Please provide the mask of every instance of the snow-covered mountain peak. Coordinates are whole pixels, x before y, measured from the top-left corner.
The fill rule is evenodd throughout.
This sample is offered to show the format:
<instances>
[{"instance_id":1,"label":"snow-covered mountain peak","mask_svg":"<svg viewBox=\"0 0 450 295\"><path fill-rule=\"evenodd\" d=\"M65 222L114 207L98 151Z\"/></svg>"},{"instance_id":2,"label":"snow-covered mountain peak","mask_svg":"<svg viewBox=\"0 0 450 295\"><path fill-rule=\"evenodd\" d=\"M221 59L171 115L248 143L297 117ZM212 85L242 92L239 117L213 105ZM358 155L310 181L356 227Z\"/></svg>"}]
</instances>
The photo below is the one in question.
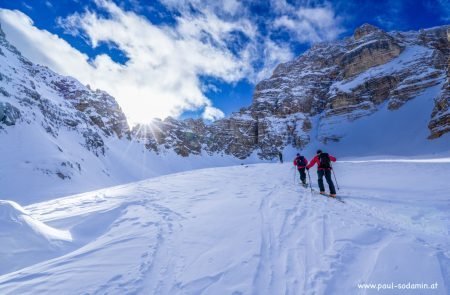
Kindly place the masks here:
<instances>
[{"instance_id":1,"label":"snow-covered mountain peak","mask_svg":"<svg viewBox=\"0 0 450 295\"><path fill-rule=\"evenodd\" d=\"M102 91L94 91L72 78L59 75L46 67L34 64L24 57L15 47L11 45L2 32L0 40L0 152L3 156L2 163L5 172L0 175L0 181L3 187L8 183L7 188L0 193L7 197L26 199L32 194L39 198L40 193L32 190L36 186L52 186L59 187L58 182L62 180L65 187L74 187L74 183L78 183L80 190L86 184L91 188L104 184L113 184L126 179L137 179L132 176L120 179L112 166L118 166L119 157L111 157L114 150L124 150L123 146L130 144L130 132L125 116L114 98ZM132 175L141 174L149 176L147 167L131 174L128 169L123 170ZM26 180L27 186L20 183ZM58 195L59 188L53 193ZM17 196L25 191L24 196ZM142 152L143 148L136 147ZM134 161L138 161L135 156Z\"/></svg>"},{"instance_id":2,"label":"snow-covered mountain peak","mask_svg":"<svg viewBox=\"0 0 450 295\"><path fill-rule=\"evenodd\" d=\"M204 138L201 132L205 124L198 120L179 121L169 118L165 120L155 120L154 127L161 123L161 130L173 132L162 136L157 131L144 133L152 130L146 127L139 132L131 132L124 114L115 99L103 90L93 90L71 77L62 76L44 66L34 64L21 54L2 34L0 40L0 151L2 166L0 173L0 198L9 198L27 203L64 195L142 179L157 175L203 167L237 164L239 160L232 156L222 155L224 150L220 145L212 149L207 149L195 140ZM137 135L145 133L147 137L143 139ZM177 165L166 163L169 158Z\"/></svg>"},{"instance_id":3,"label":"snow-covered mountain peak","mask_svg":"<svg viewBox=\"0 0 450 295\"><path fill-rule=\"evenodd\" d=\"M209 166L274 159L280 151L293 155L300 149L312 151L319 147L333 150L338 156L395 155L425 155L448 152L450 130L448 64L450 53L447 37L448 26L413 32L383 32L368 26L363 26L359 37L318 44L294 60L278 66L271 77L256 84L252 104L226 118L207 124L201 120L179 120L172 118L156 120L149 126L139 125L130 130L125 116L114 98L101 90L93 90L73 78L59 75L46 67L33 64L8 42L4 34L0 34L0 143L0 154L5 155L1 166L6 167L0 176L0 184L8 183L7 190L0 193L27 201L38 200L44 193L34 189L42 185L54 188L49 197L140 179L158 174ZM33 180L23 186L22 179ZM168 157L175 161L167 165Z\"/></svg>"},{"instance_id":4,"label":"snow-covered mountain peak","mask_svg":"<svg viewBox=\"0 0 450 295\"><path fill-rule=\"evenodd\" d=\"M377 27L371 24L365 23L359 27L355 29L353 36L355 40L357 40L361 38L370 34L377 33L384 33L384 31Z\"/></svg>"},{"instance_id":5,"label":"snow-covered mountain peak","mask_svg":"<svg viewBox=\"0 0 450 295\"><path fill-rule=\"evenodd\" d=\"M279 150L288 144L300 148L311 143L317 146L321 145L340 146L341 151L353 154L362 152L353 148L361 142L371 141L371 133L359 134L360 138L350 146L341 144L351 133L352 126L356 126L365 121L373 121L369 124L363 124L375 131L380 124L371 115L381 110L387 109L387 114L395 120L390 125L398 123L401 115L395 111L419 97L426 101L420 109L404 117L421 118L421 126L410 123L410 128L416 129L416 134L421 134L420 147L401 148L403 153L413 154L419 149L431 151L449 151L444 146L449 143L448 133L450 129L449 116L448 72L450 55L447 34L449 26L443 26L417 32L399 32L387 33L371 25L364 25L355 31L355 37L316 45L295 60L278 66L270 78L261 82L256 86L253 102L249 109L252 115L259 123L266 122L264 130L268 144L273 143L273 136L278 133ZM375 153L392 153L395 148L388 150L379 150ZM397 146L398 142L385 142L385 146ZM434 143L426 138L438 138L447 135ZM272 155L276 156L277 150L272 148ZM280 134L279 130L284 130L285 134ZM414 142L420 141L411 137ZM428 145L435 148L424 148Z\"/></svg>"},{"instance_id":6,"label":"snow-covered mountain peak","mask_svg":"<svg viewBox=\"0 0 450 295\"><path fill-rule=\"evenodd\" d=\"M146 146L156 151L173 147L184 155L198 154L203 150L211 153L222 152L244 159L255 152L263 159L276 159L279 151L327 146L345 155L386 154L425 154L446 152L450 127L448 116L448 62L450 54L446 34L448 26L439 27L417 32L385 32L374 26L366 24L355 30L355 36L331 42L323 42L315 45L293 61L278 65L270 78L262 81L256 85L251 105L225 118L208 125L199 122L177 121L157 121L158 129L145 133L140 132L138 137L146 142ZM361 142L372 142L372 132L356 133L359 137L343 143L351 133L352 126L361 125L361 129L369 128L379 132L378 126L382 126L372 114L382 111L393 122L382 120L389 125L396 124L415 131L410 133L397 129L389 138L400 138L406 142L415 142L409 147L390 140L372 149L359 147ZM419 97L423 101L415 104L421 107L407 108L397 113L403 106ZM421 118L409 125L403 121L411 118ZM413 134L420 134L419 138L408 138Z\"/></svg>"}]
</instances>

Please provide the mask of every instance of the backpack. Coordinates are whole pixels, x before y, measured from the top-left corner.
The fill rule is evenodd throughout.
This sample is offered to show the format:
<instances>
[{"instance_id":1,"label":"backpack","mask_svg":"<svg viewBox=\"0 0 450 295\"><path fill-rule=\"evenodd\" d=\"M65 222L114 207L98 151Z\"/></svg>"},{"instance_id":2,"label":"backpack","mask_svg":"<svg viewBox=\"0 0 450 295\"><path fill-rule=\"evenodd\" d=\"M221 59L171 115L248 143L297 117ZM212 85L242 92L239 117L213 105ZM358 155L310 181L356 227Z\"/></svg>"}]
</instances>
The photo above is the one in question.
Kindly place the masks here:
<instances>
[{"instance_id":1,"label":"backpack","mask_svg":"<svg viewBox=\"0 0 450 295\"><path fill-rule=\"evenodd\" d=\"M330 169L331 167L331 161L328 153L321 153L319 156L319 168Z\"/></svg>"},{"instance_id":2,"label":"backpack","mask_svg":"<svg viewBox=\"0 0 450 295\"><path fill-rule=\"evenodd\" d=\"M297 166L306 166L307 164L305 159L304 156L300 156L298 157L296 162Z\"/></svg>"}]
</instances>

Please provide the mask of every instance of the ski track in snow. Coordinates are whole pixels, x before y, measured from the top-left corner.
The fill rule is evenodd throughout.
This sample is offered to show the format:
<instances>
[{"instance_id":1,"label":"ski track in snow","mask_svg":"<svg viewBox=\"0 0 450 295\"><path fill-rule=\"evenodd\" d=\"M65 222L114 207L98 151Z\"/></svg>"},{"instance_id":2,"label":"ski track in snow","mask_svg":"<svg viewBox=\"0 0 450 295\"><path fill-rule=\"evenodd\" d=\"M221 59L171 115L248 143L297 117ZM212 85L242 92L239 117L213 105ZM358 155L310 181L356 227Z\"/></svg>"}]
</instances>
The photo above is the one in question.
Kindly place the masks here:
<instances>
[{"instance_id":1,"label":"ski track in snow","mask_svg":"<svg viewBox=\"0 0 450 295\"><path fill-rule=\"evenodd\" d=\"M450 287L449 216L450 203L448 198L449 186L445 180L445 171L450 172L450 163L406 163L360 162L357 169L354 163L338 163L334 169L341 178L342 196L346 204L314 194L299 185L298 174L293 182L293 170L288 165L266 164L206 169L164 176L139 182L35 204L25 207L30 216L53 227L71 231L74 241L65 254L0 276L0 294L304 294L378 294L376 290L357 289L357 283L439 283L439 290L420 290L418 294L447 294ZM422 179L423 175L429 175L430 179L422 188L410 189L409 184ZM405 181L397 179L398 188L387 180L398 176L397 170L401 170ZM405 290L383 290L388 294L410 294ZM366 170L367 183L361 182L359 169ZM311 170L312 183L317 187L315 173Z\"/></svg>"}]
</instances>

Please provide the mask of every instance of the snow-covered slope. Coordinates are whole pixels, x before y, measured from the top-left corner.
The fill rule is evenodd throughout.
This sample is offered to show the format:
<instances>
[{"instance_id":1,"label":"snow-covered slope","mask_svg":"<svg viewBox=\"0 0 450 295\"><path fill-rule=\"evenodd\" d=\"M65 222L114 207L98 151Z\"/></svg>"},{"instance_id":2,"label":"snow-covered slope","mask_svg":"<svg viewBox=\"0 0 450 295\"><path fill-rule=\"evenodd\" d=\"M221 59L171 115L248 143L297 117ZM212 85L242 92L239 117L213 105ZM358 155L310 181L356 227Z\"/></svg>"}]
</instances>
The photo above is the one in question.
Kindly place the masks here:
<instances>
[{"instance_id":1,"label":"snow-covered slope","mask_svg":"<svg viewBox=\"0 0 450 295\"><path fill-rule=\"evenodd\" d=\"M434 99L441 91L442 83L424 90L420 95L405 103L400 109L393 111L389 110L388 103L381 104L375 112L369 116L364 115L356 120L349 120L346 114L327 117L315 117L318 128L315 135L318 139L336 137L341 138L337 141L328 142L327 148L334 153L344 156L381 156L385 155L408 156L423 156L450 155L450 134L445 135L441 138L436 140L428 140L429 130L427 126L434 104Z\"/></svg>"},{"instance_id":2,"label":"snow-covered slope","mask_svg":"<svg viewBox=\"0 0 450 295\"><path fill-rule=\"evenodd\" d=\"M181 157L171 149L164 150L157 154L145 147L144 143L132 137L124 115L114 98L100 90L93 90L70 77L61 76L45 67L31 63L14 47L8 42L0 27L0 198L20 201L23 205L37 201L138 180L158 175L202 167L238 164L239 160L234 157L200 153L186 157Z\"/></svg>"},{"instance_id":3,"label":"snow-covered slope","mask_svg":"<svg viewBox=\"0 0 450 295\"><path fill-rule=\"evenodd\" d=\"M383 292L390 294L446 294L450 288L449 187L450 159L430 161L368 161L336 162L335 169L345 204L314 194L299 186L295 172L288 164L261 164L190 171L32 205L25 207L30 217L58 229L70 232L73 240L61 256L35 264L30 260L29 267L0 276L0 294L380 294L377 290L360 289L358 283L387 284L437 284L437 289L397 289ZM311 176L315 185L316 174L311 170ZM13 252L10 259L21 256ZM33 244L22 241L22 247ZM4 217L0 225L3 229Z\"/></svg>"}]
</instances>

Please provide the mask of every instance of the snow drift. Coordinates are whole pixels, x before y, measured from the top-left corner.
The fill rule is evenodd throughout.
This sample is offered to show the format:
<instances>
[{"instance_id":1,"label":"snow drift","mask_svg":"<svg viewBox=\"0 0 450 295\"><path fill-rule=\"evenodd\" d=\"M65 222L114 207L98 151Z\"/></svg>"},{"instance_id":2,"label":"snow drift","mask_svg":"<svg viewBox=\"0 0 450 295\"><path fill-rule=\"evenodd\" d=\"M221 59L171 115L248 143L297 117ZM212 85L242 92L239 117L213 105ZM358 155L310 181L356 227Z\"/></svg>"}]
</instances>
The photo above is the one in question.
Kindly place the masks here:
<instances>
[{"instance_id":1,"label":"snow drift","mask_svg":"<svg viewBox=\"0 0 450 295\"><path fill-rule=\"evenodd\" d=\"M0 275L40 261L45 260L60 255L63 248L67 247L72 240L72 237L69 231L61 230L51 227L32 217L17 203L10 201L0 200L0 258L1 262L0 269Z\"/></svg>"}]
</instances>

